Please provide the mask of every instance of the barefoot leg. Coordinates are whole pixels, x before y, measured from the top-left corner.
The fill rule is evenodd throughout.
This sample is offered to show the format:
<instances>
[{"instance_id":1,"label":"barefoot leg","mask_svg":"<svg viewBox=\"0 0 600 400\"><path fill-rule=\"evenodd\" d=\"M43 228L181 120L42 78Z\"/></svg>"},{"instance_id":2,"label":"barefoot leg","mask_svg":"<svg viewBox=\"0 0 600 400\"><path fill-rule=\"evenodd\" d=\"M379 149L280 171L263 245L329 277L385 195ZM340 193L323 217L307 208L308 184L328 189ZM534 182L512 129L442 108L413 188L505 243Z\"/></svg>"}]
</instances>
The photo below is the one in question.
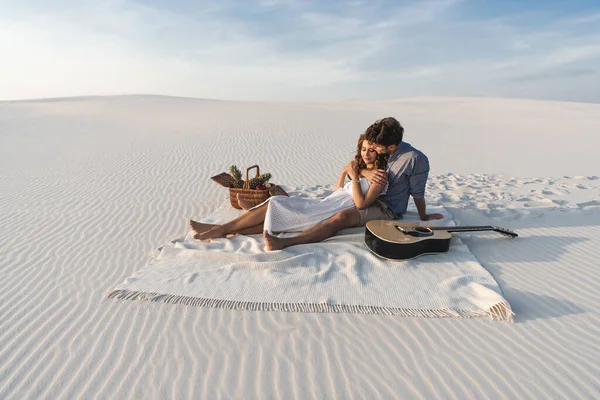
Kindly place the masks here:
<instances>
[{"instance_id":1,"label":"barefoot leg","mask_svg":"<svg viewBox=\"0 0 600 400\"><path fill-rule=\"evenodd\" d=\"M192 220L189 220L189 225L192 231L196 233L202 233L208 231L216 226L215 224L211 224L203 223Z\"/></svg>"},{"instance_id":2,"label":"barefoot leg","mask_svg":"<svg viewBox=\"0 0 600 400\"><path fill-rule=\"evenodd\" d=\"M237 195L237 200L239 205L244 211L248 211L250 209L254 207L255 206L250 203L242 198L241 197L239 192Z\"/></svg>"},{"instance_id":3,"label":"barefoot leg","mask_svg":"<svg viewBox=\"0 0 600 400\"><path fill-rule=\"evenodd\" d=\"M268 207L268 203L267 203L246 213L225 224L216 226L208 231L194 235L195 239L201 240L219 238L225 237L229 234L236 233L244 233L248 229L253 233L260 233L260 231L255 232L256 226L263 224L265 215Z\"/></svg>"},{"instance_id":4,"label":"barefoot leg","mask_svg":"<svg viewBox=\"0 0 600 400\"><path fill-rule=\"evenodd\" d=\"M214 228L218 227L218 225L204 224L209 228L205 231L195 233L194 238L200 240L212 238L225 237L232 237L239 234L246 235L259 234L263 232L263 224L261 223L251 227L241 229L236 232L228 233L224 236L220 236L220 233L214 232L212 234L208 232ZM209 236L211 235L217 235L215 236Z\"/></svg>"},{"instance_id":5,"label":"barefoot leg","mask_svg":"<svg viewBox=\"0 0 600 400\"><path fill-rule=\"evenodd\" d=\"M242 229L237 232L234 233L238 234L246 235L255 234L259 234L263 232L263 223L261 223L254 226L247 228Z\"/></svg>"},{"instance_id":6,"label":"barefoot leg","mask_svg":"<svg viewBox=\"0 0 600 400\"><path fill-rule=\"evenodd\" d=\"M210 239L223 238L227 236L227 233L224 232L222 225L217 225L207 231L199 233L195 233L193 237L198 240L205 240Z\"/></svg>"},{"instance_id":7,"label":"barefoot leg","mask_svg":"<svg viewBox=\"0 0 600 400\"><path fill-rule=\"evenodd\" d=\"M214 224L202 223L190 220L190 226L195 235L193 236L207 232L212 229L218 226ZM251 227L242 229L229 235L233 235L242 234L244 235L259 234L263 232L263 223Z\"/></svg>"},{"instance_id":8,"label":"barefoot leg","mask_svg":"<svg viewBox=\"0 0 600 400\"><path fill-rule=\"evenodd\" d=\"M269 251L280 250L286 247L286 243L285 239L279 238L275 236L269 234L267 230L263 230L263 234L266 244L266 249Z\"/></svg>"},{"instance_id":9,"label":"barefoot leg","mask_svg":"<svg viewBox=\"0 0 600 400\"><path fill-rule=\"evenodd\" d=\"M346 228L355 227L359 223L360 215L356 209L349 209L340 212L322 223L311 228L297 236L286 238L280 238L269 235L267 231L263 231L267 250L278 250L295 245L319 242L333 236L340 230Z\"/></svg>"}]
</instances>

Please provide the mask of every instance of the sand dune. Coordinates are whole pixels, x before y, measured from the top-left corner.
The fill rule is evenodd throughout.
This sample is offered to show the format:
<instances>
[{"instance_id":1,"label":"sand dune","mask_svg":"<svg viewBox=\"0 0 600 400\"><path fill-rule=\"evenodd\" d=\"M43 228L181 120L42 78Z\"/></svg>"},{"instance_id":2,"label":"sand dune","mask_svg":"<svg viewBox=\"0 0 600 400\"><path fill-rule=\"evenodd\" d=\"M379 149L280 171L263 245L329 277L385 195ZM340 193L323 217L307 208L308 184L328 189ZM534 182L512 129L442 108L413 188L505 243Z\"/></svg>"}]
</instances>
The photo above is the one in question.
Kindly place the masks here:
<instances>
[{"instance_id":1,"label":"sand dune","mask_svg":"<svg viewBox=\"0 0 600 400\"><path fill-rule=\"evenodd\" d=\"M128 96L0 103L0 398L523 398L598 398L600 385L600 275L597 258L600 248L600 170L598 166L600 105L496 99L411 99L383 102L351 102L306 104L231 102L151 96ZM406 129L405 140L429 154L433 169L427 193L430 204L444 205L460 225L489 224L515 229L522 237L517 241L502 241L492 234L462 234L462 239L498 282L516 314L514 325L483 320L406 318L351 314L307 314L237 311L126 301L103 301L103 293L145 265L153 249L187 232L186 218L208 216L227 196L226 190L207 179L233 163L245 167L257 163L292 193L303 185L327 194L341 167L352 158L356 138L373 120L388 115L399 117Z\"/></svg>"}]
</instances>

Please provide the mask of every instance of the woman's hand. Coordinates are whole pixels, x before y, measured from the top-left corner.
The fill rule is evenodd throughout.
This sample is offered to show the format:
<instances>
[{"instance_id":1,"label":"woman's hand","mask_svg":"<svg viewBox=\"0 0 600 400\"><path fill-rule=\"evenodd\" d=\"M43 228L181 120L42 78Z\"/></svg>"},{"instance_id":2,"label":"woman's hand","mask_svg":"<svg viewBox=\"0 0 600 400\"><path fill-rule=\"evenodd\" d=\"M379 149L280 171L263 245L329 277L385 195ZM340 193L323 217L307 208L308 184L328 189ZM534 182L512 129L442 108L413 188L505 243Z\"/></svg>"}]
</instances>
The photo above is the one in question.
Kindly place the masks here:
<instances>
[{"instance_id":1,"label":"woman's hand","mask_svg":"<svg viewBox=\"0 0 600 400\"><path fill-rule=\"evenodd\" d=\"M358 162L355 160L353 160L349 162L346 167L348 171L349 170L354 169L358 169Z\"/></svg>"}]
</instances>

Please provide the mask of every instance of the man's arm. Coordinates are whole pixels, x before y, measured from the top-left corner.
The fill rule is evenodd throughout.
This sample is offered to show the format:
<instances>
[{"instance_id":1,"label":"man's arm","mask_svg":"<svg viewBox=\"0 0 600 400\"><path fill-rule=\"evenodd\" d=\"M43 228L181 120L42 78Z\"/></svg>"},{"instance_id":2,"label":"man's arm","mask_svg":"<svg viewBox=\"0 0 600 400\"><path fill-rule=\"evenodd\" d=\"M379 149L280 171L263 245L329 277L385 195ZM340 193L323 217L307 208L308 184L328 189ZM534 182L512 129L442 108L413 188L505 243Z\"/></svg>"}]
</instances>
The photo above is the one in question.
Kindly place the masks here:
<instances>
[{"instance_id":1,"label":"man's arm","mask_svg":"<svg viewBox=\"0 0 600 400\"><path fill-rule=\"evenodd\" d=\"M384 186L387 182L387 172L383 170L368 170L364 169L360 171L360 176L366 178L371 184L375 185Z\"/></svg>"},{"instance_id":2,"label":"man's arm","mask_svg":"<svg viewBox=\"0 0 600 400\"><path fill-rule=\"evenodd\" d=\"M425 198L415 198L413 197L414 202L417 208L420 218L424 221L434 220L438 220L443 218L443 215L438 213L428 214L427 215L426 208L426 203Z\"/></svg>"},{"instance_id":3,"label":"man's arm","mask_svg":"<svg viewBox=\"0 0 600 400\"><path fill-rule=\"evenodd\" d=\"M429 170L429 163L427 157L422 155L415 161L415 165L412 173L409 178L409 191L412 196L418 211L421 220L425 221L442 219L443 215L438 213L432 214L427 214L426 210L425 191Z\"/></svg>"}]
</instances>

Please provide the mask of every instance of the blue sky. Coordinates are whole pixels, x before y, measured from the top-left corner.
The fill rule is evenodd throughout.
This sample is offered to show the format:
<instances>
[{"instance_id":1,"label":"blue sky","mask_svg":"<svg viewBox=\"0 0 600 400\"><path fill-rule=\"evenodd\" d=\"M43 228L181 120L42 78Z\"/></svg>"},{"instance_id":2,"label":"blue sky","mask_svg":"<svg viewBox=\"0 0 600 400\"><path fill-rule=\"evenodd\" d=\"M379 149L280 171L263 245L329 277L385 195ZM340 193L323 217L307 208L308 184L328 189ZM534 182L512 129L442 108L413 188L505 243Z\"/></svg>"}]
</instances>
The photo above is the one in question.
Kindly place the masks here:
<instances>
[{"instance_id":1,"label":"blue sky","mask_svg":"<svg viewBox=\"0 0 600 400\"><path fill-rule=\"evenodd\" d=\"M403 1L247 0L168 1L96 0L0 0L0 100L88 95L153 94L239 100L274 100L297 101L361 99L366 100L430 96L476 96L600 102L600 1L466 0Z\"/></svg>"}]
</instances>

